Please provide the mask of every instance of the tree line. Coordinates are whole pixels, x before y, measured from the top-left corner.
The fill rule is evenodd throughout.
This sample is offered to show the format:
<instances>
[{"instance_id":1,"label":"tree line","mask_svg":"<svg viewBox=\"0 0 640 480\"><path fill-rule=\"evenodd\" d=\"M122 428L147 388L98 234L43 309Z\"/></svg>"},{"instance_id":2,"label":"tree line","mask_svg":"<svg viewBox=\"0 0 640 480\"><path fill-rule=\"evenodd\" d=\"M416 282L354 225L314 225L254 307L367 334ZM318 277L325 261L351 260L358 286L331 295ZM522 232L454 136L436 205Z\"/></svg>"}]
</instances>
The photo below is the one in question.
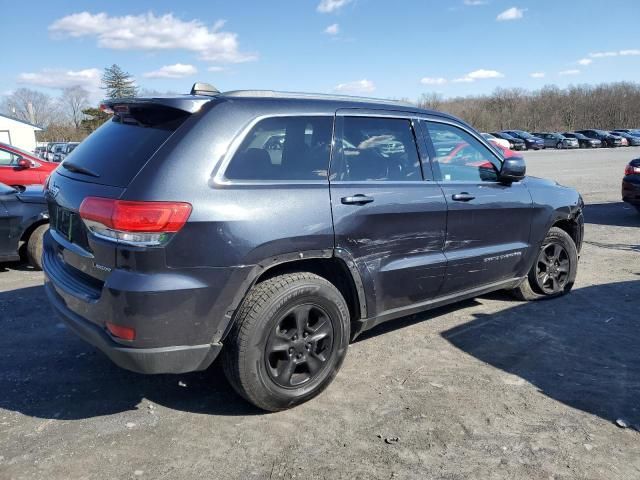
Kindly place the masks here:
<instances>
[{"instance_id":1,"label":"tree line","mask_svg":"<svg viewBox=\"0 0 640 480\"><path fill-rule=\"evenodd\" d=\"M422 107L446 112L463 119L479 130L488 132L506 129L521 129L529 131L568 131L589 128L611 130L617 128L640 128L640 84L628 82L619 82L594 85L575 85L562 89L552 85L533 91L517 88L499 88L489 95L484 95L448 98L436 93L423 94L415 103ZM61 95L55 98L42 92L26 88L19 88L0 102L0 112L42 127L44 131L36 133L39 141L81 141L110 117L90 101L90 92L79 85L62 89ZM115 64L104 69L101 85L107 99L125 98L139 95L155 95L159 92L139 89L131 75Z\"/></svg>"},{"instance_id":2,"label":"tree line","mask_svg":"<svg viewBox=\"0 0 640 480\"><path fill-rule=\"evenodd\" d=\"M528 131L569 131L592 128L608 130L619 128L640 128L640 84L628 82L618 82L595 85L575 85L562 89L552 85L533 91L516 88L506 89L500 88L488 95L460 97L446 99L437 94L425 94L416 102L422 107L447 112L464 120L479 130L489 132L507 129L520 129Z\"/></svg>"}]
</instances>

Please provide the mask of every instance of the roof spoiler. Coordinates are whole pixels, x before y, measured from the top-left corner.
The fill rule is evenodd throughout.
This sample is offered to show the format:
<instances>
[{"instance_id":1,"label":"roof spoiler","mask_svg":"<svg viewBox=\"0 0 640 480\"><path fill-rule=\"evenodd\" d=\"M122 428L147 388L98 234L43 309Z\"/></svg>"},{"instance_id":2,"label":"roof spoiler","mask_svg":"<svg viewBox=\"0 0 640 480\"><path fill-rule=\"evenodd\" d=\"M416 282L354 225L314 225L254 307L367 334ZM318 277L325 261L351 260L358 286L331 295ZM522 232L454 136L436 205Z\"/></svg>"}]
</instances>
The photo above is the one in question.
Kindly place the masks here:
<instances>
[{"instance_id":1,"label":"roof spoiler","mask_svg":"<svg viewBox=\"0 0 640 480\"><path fill-rule=\"evenodd\" d=\"M209 102L214 98L193 97L189 95L181 95L183 96L171 97L141 98L132 98L110 99L103 100L100 105L100 109L105 112L110 114L117 113L127 113L131 107L150 107L157 106L176 109L192 114L200 110L204 104Z\"/></svg>"}]
</instances>

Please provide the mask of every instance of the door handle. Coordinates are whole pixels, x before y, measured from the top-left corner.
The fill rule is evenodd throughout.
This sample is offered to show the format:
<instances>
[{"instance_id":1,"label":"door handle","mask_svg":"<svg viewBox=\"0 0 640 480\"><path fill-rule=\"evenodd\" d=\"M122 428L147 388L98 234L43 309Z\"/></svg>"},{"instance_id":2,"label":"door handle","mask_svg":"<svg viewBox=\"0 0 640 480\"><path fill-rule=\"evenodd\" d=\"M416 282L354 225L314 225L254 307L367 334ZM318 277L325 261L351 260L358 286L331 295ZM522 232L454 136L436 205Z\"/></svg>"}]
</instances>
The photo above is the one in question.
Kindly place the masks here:
<instances>
[{"instance_id":1,"label":"door handle","mask_svg":"<svg viewBox=\"0 0 640 480\"><path fill-rule=\"evenodd\" d=\"M373 202L375 198L360 194L356 194L356 195L344 197L341 198L341 203L347 205L364 205Z\"/></svg>"},{"instance_id":2,"label":"door handle","mask_svg":"<svg viewBox=\"0 0 640 480\"><path fill-rule=\"evenodd\" d=\"M454 194L452 196L453 201L458 201L467 202L472 200L476 197L466 192L460 192L462 193Z\"/></svg>"}]
</instances>

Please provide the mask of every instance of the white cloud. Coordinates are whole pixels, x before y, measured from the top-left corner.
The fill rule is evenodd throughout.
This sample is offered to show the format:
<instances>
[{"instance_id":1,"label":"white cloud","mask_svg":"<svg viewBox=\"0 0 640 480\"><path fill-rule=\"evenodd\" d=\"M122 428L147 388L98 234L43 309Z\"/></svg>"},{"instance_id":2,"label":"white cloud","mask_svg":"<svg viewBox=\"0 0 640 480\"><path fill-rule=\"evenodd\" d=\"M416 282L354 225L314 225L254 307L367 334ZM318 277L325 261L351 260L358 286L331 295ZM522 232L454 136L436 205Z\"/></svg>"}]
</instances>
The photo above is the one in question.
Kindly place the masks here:
<instances>
[{"instance_id":1,"label":"white cloud","mask_svg":"<svg viewBox=\"0 0 640 480\"><path fill-rule=\"evenodd\" d=\"M176 64L164 66L157 70L145 73L142 75L146 78L181 78L193 75L197 73L197 69L193 65L187 64L176 63Z\"/></svg>"},{"instance_id":2,"label":"white cloud","mask_svg":"<svg viewBox=\"0 0 640 480\"><path fill-rule=\"evenodd\" d=\"M462 77L454 79L453 82L458 83L471 83L478 80L502 78L505 76L503 74L495 70L478 69L467 74Z\"/></svg>"},{"instance_id":3,"label":"white cloud","mask_svg":"<svg viewBox=\"0 0 640 480\"><path fill-rule=\"evenodd\" d=\"M44 69L39 72L29 73L20 73L18 76L18 83L42 87L61 89L78 85L91 90L95 90L99 88L101 79L102 71L96 68L90 68L76 71L57 69Z\"/></svg>"},{"instance_id":4,"label":"white cloud","mask_svg":"<svg viewBox=\"0 0 640 480\"><path fill-rule=\"evenodd\" d=\"M352 1L353 0L321 0L317 7L317 11L323 13L330 13L336 11L340 9Z\"/></svg>"},{"instance_id":5,"label":"white cloud","mask_svg":"<svg viewBox=\"0 0 640 480\"><path fill-rule=\"evenodd\" d=\"M365 79L355 81L339 84L334 88L335 91L345 93L371 93L375 91L375 86L373 82Z\"/></svg>"},{"instance_id":6,"label":"white cloud","mask_svg":"<svg viewBox=\"0 0 640 480\"><path fill-rule=\"evenodd\" d=\"M479 6L486 5L488 2L488 0L464 0L463 4L467 6Z\"/></svg>"},{"instance_id":7,"label":"white cloud","mask_svg":"<svg viewBox=\"0 0 640 480\"><path fill-rule=\"evenodd\" d=\"M499 14L496 18L497 21L504 21L517 20L523 18L526 9L522 9L515 7L513 7L506 10Z\"/></svg>"},{"instance_id":8,"label":"white cloud","mask_svg":"<svg viewBox=\"0 0 640 480\"><path fill-rule=\"evenodd\" d=\"M139 15L111 16L105 13L92 14L85 11L60 18L50 25L49 29L54 35L76 37L97 37L98 47L122 50L143 50L154 51L180 49L195 52L202 60L235 63L256 60L256 55L240 52L237 34L223 31L224 21L218 21L210 28L198 20L184 21L175 17L171 13L160 16L149 13Z\"/></svg>"},{"instance_id":9,"label":"white cloud","mask_svg":"<svg viewBox=\"0 0 640 480\"><path fill-rule=\"evenodd\" d=\"M581 59L577 62L579 65L586 66L590 65L593 61L592 59L588 58L584 58L582 59Z\"/></svg>"},{"instance_id":10,"label":"white cloud","mask_svg":"<svg viewBox=\"0 0 640 480\"><path fill-rule=\"evenodd\" d=\"M329 35L337 35L339 32L339 25L336 23L333 24L328 26L323 32Z\"/></svg>"},{"instance_id":11,"label":"white cloud","mask_svg":"<svg viewBox=\"0 0 640 480\"><path fill-rule=\"evenodd\" d=\"M475 81L474 79L467 77L459 77L461 78L456 78L452 80L455 83L471 83Z\"/></svg>"},{"instance_id":12,"label":"white cloud","mask_svg":"<svg viewBox=\"0 0 640 480\"><path fill-rule=\"evenodd\" d=\"M561 76L566 76L577 75L581 73L581 71L577 69L570 69L568 70L560 71L558 74Z\"/></svg>"},{"instance_id":13,"label":"white cloud","mask_svg":"<svg viewBox=\"0 0 640 480\"><path fill-rule=\"evenodd\" d=\"M480 69L467 74L467 77L474 79L484 79L501 78L505 76L501 73L494 70L488 70Z\"/></svg>"},{"instance_id":14,"label":"white cloud","mask_svg":"<svg viewBox=\"0 0 640 480\"><path fill-rule=\"evenodd\" d=\"M447 79L440 77L425 77L420 80L420 84L421 83L425 85L443 85L447 83Z\"/></svg>"},{"instance_id":15,"label":"white cloud","mask_svg":"<svg viewBox=\"0 0 640 480\"><path fill-rule=\"evenodd\" d=\"M625 50L613 51L607 51L590 53L588 57L595 58L615 57L620 56L640 56L640 49L626 49Z\"/></svg>"},{"instance_id":16,"label":"white cloud","mask_svg":"<svg viewBox=\"0 0 640 480\"><path fill-rule=\"evenodd\" d=\"M529 75L531 76L529 77L538 79L546 77L544 72L534 72Z\"/></svg>"}]
</instances>

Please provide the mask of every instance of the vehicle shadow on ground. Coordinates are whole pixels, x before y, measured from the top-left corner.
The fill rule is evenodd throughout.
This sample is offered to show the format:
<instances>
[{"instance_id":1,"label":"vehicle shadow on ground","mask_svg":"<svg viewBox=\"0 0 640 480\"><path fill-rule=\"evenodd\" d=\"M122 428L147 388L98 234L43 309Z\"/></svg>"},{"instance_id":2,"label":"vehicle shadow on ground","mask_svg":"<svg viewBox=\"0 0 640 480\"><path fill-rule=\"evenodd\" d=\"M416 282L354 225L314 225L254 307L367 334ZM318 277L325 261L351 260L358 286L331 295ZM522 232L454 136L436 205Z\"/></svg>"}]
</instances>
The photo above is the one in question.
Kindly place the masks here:
<instances>
[{"instance_id":1,"label":"vehicle shadow on ground","mask_svg":"<svg viewBox=\"0 0 640 480\"><path fill-rule=\"evenodd\" d=\"M586 204L584 210L585 223L591 224L617 226L636 227L640 227L640 215L634 207L624 202L613 202L610 203Z\"/></svg>"},{"instance_id":2,"label":"vehicle shadow on ground","mask_svg":"<svg viewBox=\"0 0 640 480\"><path fill-rule=\"evenodd\" d=\"M181 411L219 415L249 415L263 413L239 397L229 385L217 364L206 371L180 375L141 375L121 369L100 352L78 338L57 319L50 309L42 287L30 287L0 293L0 323L4 332L0 339L0 407L34 417L50 419L81 419L113 414L145 407L144 400Z\"/></svg>"},{"instance_id":3,"label":"vehicle shadow on ground","mask_svg":"<svg viewBox=\"0 0 640 480\"><path fill-rule=\"evenodd\" d=\"M534 385L544 394L573 408L579 409L612 422L622 417L633 425L640 425L640 360L640 317L637 312L637 300L640 293L640 280L577 288L567 297L542 302L524 303L495 314L475 314L474 320L444 332L443 337L464 352L494 367L520 377Z\"/></svg>"}]
</instances>

